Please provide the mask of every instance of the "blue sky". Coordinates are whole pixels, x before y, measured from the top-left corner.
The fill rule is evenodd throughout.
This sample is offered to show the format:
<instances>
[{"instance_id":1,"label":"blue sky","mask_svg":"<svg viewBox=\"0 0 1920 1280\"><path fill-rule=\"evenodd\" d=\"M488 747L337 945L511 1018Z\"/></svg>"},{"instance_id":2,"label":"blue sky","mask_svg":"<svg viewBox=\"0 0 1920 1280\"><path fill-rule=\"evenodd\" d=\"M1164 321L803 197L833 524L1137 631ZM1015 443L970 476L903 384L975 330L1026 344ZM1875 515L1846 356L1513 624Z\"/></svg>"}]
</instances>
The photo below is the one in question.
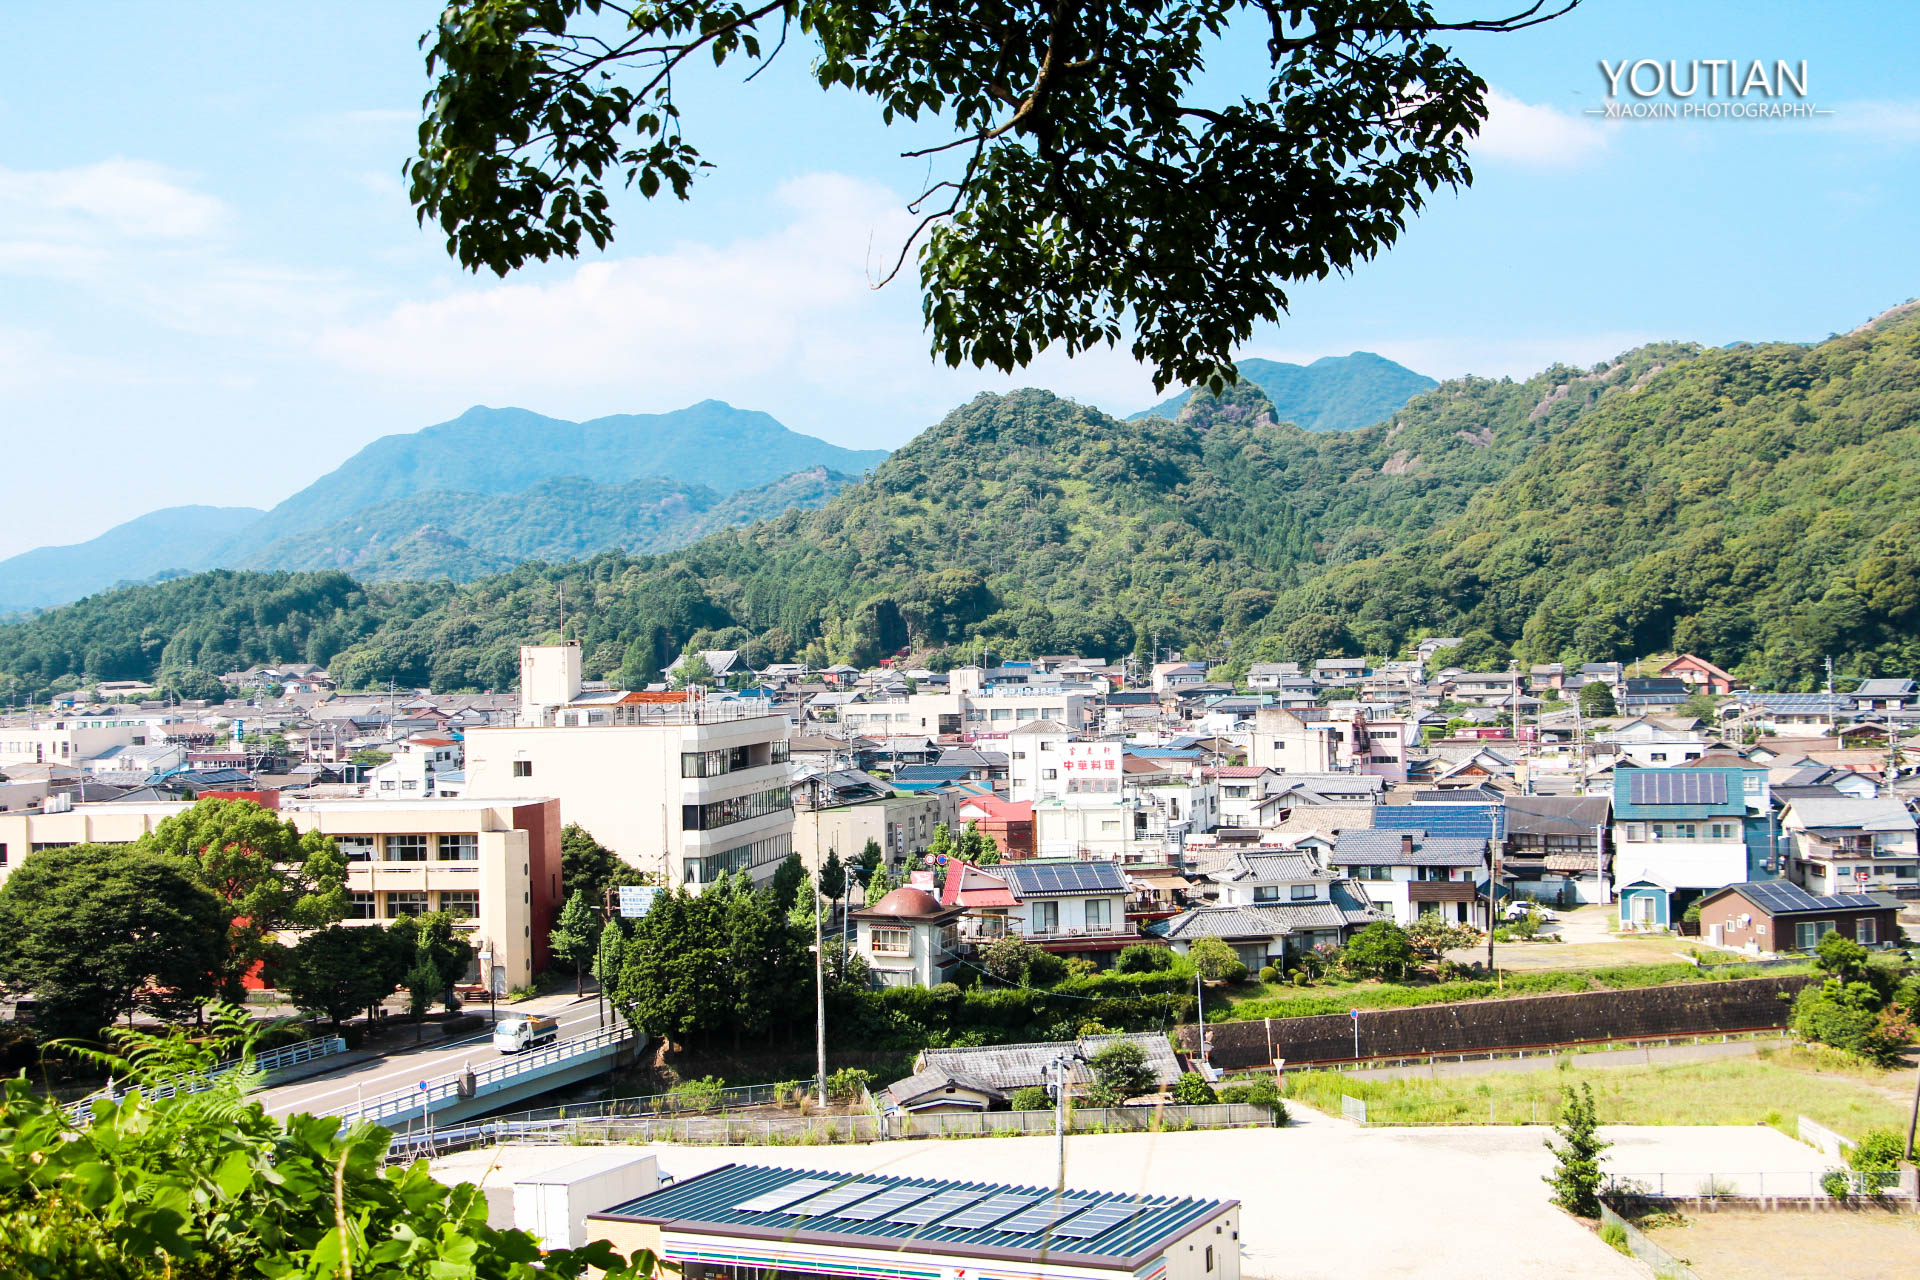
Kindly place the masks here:
<instances>
[{"instance_id":1,"label":"blue sky","mask_svg":"<svg viewBox=\"0 0 1920 1280\"><path fill-rule=\"evenodd\" d=\"M814 87L799 48L750 86L712 72L682 86L691 135L716 165L688 205L624 198L618 241L604 254L497 278L462 274L415 221L399 180L425 82L416 43L438 6L393 0L310 7L108 0L78 32L67 6L13 5L0 76L0 413L11 477L0 554L84 539L145 510L186 502L270 506L378 436L445 420L474 403L515 404L564 417L669 409L708 397L769 411L790 425L851 446L895 446L977 391L1036 384L1124 413L1159 398L1123 352L1041 361L1021 377L943 369L928 360L911 279L875 293L867 282L898 245L904 201L923 172L863 99ZM1259 333L1243 354L1298 360L1368 348L1430 374L1525 375L1556 359L1588 364L1645 340L1821 339L1918 293L1920 100L1893 4L1589 2L1566 19L1517 36L1468 38L1460 47L1497 95L1470 190L1439 194L1393 250L1349 276L1296 289L1287 321ZM1818 121L1600 121L1581 113L1604 101L1599 59L1806 59ZM1211 79L1224 89L1257 82L1261 60L1242 46L1223 49Z\"/></svg>"}]
</instances>

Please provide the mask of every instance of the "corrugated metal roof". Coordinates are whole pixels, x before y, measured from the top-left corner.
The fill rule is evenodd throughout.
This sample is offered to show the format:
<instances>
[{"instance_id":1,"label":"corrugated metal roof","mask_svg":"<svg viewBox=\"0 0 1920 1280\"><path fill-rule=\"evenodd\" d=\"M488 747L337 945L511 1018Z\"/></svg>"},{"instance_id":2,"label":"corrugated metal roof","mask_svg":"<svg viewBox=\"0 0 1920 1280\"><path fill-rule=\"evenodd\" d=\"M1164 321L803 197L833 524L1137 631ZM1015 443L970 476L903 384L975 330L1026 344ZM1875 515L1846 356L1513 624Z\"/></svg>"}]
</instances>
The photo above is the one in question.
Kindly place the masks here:
<instances>
[{"instance_id":1,"label":"corrugated metal roof","mask_svg":"<svg viewBox=\"0 0 1920 1280\"><path fill-rule=\"evenodd\" d=\"M1182 1071L1165 1036L1157 1033L1126 1033L1083 1037L1078 1042L1037 1042L996 1046L926 1049L922 1072L940 1071L982 1082L1004 1091L1047 1083L1049 1063L1064 1050L1076 1049L1089 1060L1100 1050L1118 1042L1136 1044L1146 1053L1147 1065L1160 1085L1169 1085L1177 1081ZM1070 1065L1069 1086L1090 1084L1094 1078L1086 1063L1077 1061Z\"/></svg>"}]
</instances>

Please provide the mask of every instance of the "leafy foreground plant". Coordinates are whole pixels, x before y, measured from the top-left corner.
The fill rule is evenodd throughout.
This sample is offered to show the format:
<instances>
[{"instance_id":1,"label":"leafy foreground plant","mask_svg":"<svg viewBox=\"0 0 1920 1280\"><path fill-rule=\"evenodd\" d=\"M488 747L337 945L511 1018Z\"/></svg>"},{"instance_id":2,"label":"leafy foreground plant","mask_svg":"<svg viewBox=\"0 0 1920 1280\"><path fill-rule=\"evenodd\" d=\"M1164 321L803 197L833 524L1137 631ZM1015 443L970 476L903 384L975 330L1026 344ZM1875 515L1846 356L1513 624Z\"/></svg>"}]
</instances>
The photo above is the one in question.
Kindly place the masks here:
<instances>
[{"instance_id":1,"label":"leafy foreground plant","mask_svg":"<svg viewBox=\"0 0 1920 1280\"><path fill-rule=\"evenodd\" d=\"M0 1275L41 1280L187 1280L430 1277L434 1280L573 1280L595 1267L620 1280L655 1274L655 1258L644 1251L625 1261L604 1240L580 1249L542 1253L533 1235L487 1226L485 1195L470 1183L449 1187L432 1179L423 1160L401 1170L383 1165L391 1133L374 1125L346 1128L339 1119L299 1115L277 1121L244 1095L259 1079L252 1066L254 1029L236 1006L214 1006L214 1036L196 1045L179 1036L116 1029L110 1052L67 1043L63 1047L106 1067L134 1090L118 1101L95 1100L90 1116L75 1119L20 1078L6 1081L0 1105ZM238 1056L242 1067L210 1077L211 1067ZM203 1088L154 1097L191 1081Z\"/></svg>"}]
</instances>

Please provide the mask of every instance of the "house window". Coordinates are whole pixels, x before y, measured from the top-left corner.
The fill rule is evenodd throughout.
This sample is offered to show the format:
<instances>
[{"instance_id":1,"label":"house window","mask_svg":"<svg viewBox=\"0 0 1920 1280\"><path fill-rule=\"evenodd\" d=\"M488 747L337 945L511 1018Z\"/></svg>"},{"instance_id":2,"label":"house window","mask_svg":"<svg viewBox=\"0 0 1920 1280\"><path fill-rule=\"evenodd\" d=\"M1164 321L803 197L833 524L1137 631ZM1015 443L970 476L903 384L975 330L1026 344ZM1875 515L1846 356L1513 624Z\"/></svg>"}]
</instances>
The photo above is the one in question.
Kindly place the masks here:
<instances>
[{"instance_id":1,"label":"house window","mask_svg":"<svg viewBox=\"0 0 1920 1280\"><path fill-rule=\"evenodd\" d=\"M1085 902L1085 924L1088 931L1102 931L1111 927L1112 920L1111 901L1106 899L1090 899Z\"/></svg>"},{"instance_id":2,"label":"house window","mask_svg":"<svg viewBox=\"0 0 1920 1280\"><path fill-rule=\"evenodd\" d=\"M1751 795L1760 794L1763 784L1763 780L1759 774L1749 774L1744 777L1743 784L1745 793Z\"/></svg>"},{"instance_id":3,"label":"house window","mask_svg":"<svg viewBox=\"0 0 1920 1280\"><path fill-rule=\"evenodd\" d=\"M426 891L389 891L387 895L387 918L418 916L426 912L428 908Z\"/></svg>"},{"instance_id":4,"label":"house window","mask_svg":"<svg viewBox=\"0 0 1920 1280\"><path fill-rule=\"evenodd\" d=\"M1817 947L1820 938L1834 930L1833 922L1829 920L1796 922L1795 927L1796 950L1811 951Z\"/></svg>"},{"instance_id":5,"label":"house window","mask_svg":"<svg viewBox=\"0 0 1920 1280\"><path fill-rule=\"evenodd\" d=\"M1057 769L1048 768L1041 770L1041 774L1042 780L1053 780L1057 779L1058 773Z\"/></svg>"},{"instance_id":6,"label":"house window","mask_svg":"<svg viewBox=\"0 0 1920 1280\"><path fill-rule=\"evenodd\" d=\"M1388 881L1393 879L1391 868L1385 865L1363 865L1347 868L1347 874L1352 878L1357 880L1380 881Z\"/></svg>"},{"instance_id":7,"label":"house window","mask_svg":"<svg viewBox=\"0 0 1920 1280\"><path fill-rule=\"evenodd\" d=\"M1027 758L1027 753L1024 751L1014 751L1012 754L1012 759L1017 760L1023 760Z\"/></svg>"},{"instance_id":8,"label":"house window","mask_svg":"<svg viewBox=\"0 0 1920 1280\"><path fill-rule=\"evenodd\" d=\"M871 929L871 950L877 954L888 954L905 955L910 953L911 930L903 928L876 928Z\"/></svg>"},{"instance_id":9,"label":"house window","mask_svg":"<svg viewBox=\"0 0 1920 1280\"><path fill-rule=\"evenodd\" d=\"M1664 752L1651 752L1649 757L1652 762L1665 762L1667 759L1667 754Z\"/></svg>"},{"instance_id":10,"label":"house window","mask_svg":"<svg viewBox=\"0 0 1920 1280\"><path fill-rule=\"evenodd\" d=\"M345 918L363 920L376 918L377 914L375 896L372 892L349 892Z\"/></svg>"},{"instance_id":11,"label":"house window","mask_svg":"<svg viewBox=\"0 0 1920 1280\"><path fill-rule=\"evenodd\" d=\"M1316 886L1312 884L1295 884L1290 887L1290 898L1295 901L1312 900L1316 898L1317 894Z\"/></svg>"},{"instance_id":12,"label":"house window","mask_svg":"<svg viewBox=\"0 0 1920 1280\"><path fill-rule=\"evenodd\" d=\"M460 833L458 834L442 834L437 837L437 850L439 861L473 861L478 859L477 833Z\"/></svg>"},{"instance_id":13,"label":"house window","mask_svg":"<svg viewBox=\"0 0 1920 1280\"><path fill-rule=\"evenodd\" d=\"M1726 840L1736 838L1732 823L1716 822L1709 824L1709 838L1717 840Z\"/></svg>"},{"instance_id":14,"label":"house window","mask_svg":"<svg viewBox=\"0 0 1920 1280\"><path fill-rule=\"evenodd\" d=\"M1104 832L1118 832L1120 828L1120 822L1116 819L1102 820L1100 829ZM1144 830L1145 824L1143 815L1138 815L1139 819L1136 824L1139 829Z\"/></svg>"},{"instance_id":15,"label":"house window","mask_svg":"<svg viewBox=\"0 0 1920 1280\"><path fill-rule=\"evenodd\" d=\"M335 843L340 854L348 861L371 861L374 856L374 837L365 835L335 836Z\"/></svg>"},{"instance_id":16,"label":"house window","mask_svg":"<svg viewBox=\"0 0 1920 1280\"><path fill-rule=\"evenodd\" d=\"M457 919L470 919L479 917L479 894L477 890L459 890L457 891L439 891L438 896L438 909Z\"/></svg>"},{"instance_id":17,"label":"house window","mask_svg":"<svg viewBox=\"0 0 1920 1280\"><path fill-rule=\"evenodd\" d=\"M1058 928L1059 906L1058 902L1038 902L1033 905L1031 913L1033 932L1042 934L1056 932Z\"/></svg>"},{"instance_id":18,"label":"house window","mask_svg":"<svg viewBox=\"0 0 1920 1280\"><path fill-rule=\"evenodd\" d=\"M393 862L424 862L427 858L427 836L423 834L417 835L391 835L386 838L386 860Z\"/></svg>"},{"instance_id":19,"label":"house window","mask_svg":"<svg viewBox=\"0 0 1920 1280\"><path fill-rule=\"evenodd\" d=\"M1279 886L1267 885L1254 887L1253 898L1254 903L1271 903L1279 901Z\"/></svg>"},{"instance_id":20,"label":"house window","mask_svg":"<svg viewBox=\"0 0 1920 1280\"><path fill-rule=\"evenodd\" d=\"M1877 944L1877 934L1876 921L1871 918L1858 918L1855 922L1855 940L1862 945L1871 946Z\"/></svg>"},{"instance_id":21,"label":"house window","mask_svg":"<svg viewBox=\"0 0 1920 1280\"><path fill-rule=\"evenodd\" d=\"M1647 838L1647 829L1644 823L1627 823L1624 829L1624 839L1629 842L1644 842Z\"/></svg>"},{"instance_id":22,"label":"house window","mask_svg":"<svg viewBox=\"0 0 1920 1280\"><path fill-rule=\"evenodd\" d=\"M1214 1260L1214 1247L1208 1244L1205 1248L1205 1270L1209 1273L1213 1272L1215 1263Z\"/></svg>"},{"instance_id":23,"label":"house window","mask_svg":"<svg viewBox=\"0 0 1920 1280\"><path fill-rule=\"evenodd\" d=\"M512 778L525 778L533 776L533 762L526 760L517 760L512 762Z\"/></svg>"}]
</instances>

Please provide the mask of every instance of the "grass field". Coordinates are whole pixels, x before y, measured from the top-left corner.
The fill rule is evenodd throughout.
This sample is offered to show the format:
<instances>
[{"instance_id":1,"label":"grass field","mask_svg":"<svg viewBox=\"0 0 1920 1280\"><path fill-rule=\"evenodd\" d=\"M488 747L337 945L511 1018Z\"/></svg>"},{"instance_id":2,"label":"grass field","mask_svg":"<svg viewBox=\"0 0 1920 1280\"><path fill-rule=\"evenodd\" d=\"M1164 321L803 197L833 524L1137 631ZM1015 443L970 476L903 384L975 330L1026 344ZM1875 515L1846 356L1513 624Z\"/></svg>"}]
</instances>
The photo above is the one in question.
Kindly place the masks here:
<instances>
[{"instance_id":1,"label":"grass field","mask_svg":"<svg viewBox=\"0 0 1920 1280\"><path fill-rule=\"evenodd\" d=\"M1716 1212L1675 1219L1670 1216L1648 1231L1648 1237L1688 1264L1700 1280L1742 1280L1750 1276L1791 1274L1801 1280L1877 1280L1881 1277L1910 1276L1920 1265L1920 1220L1910 1214L1866 1211L1838 1213L1794 1213ZM1790 1258L1789 1270L1780 1264Z\"/></svg>"},{"instance_id":2,"label":"grass field","mask_svg":"<svg viewBox=\"0 0 1920 1280\"><path fill-rule=\"evenodd\" d=\"M1812 971L1811 965L1761 971L1744 965L1727 965L1704 969L1677 959L1661 964L1641 963L1583 968L1553 968L1501 974L1497 980L1386 982L1322 982L1300 988L1283 983L1253 982L1208 995L1209 1021L1310 1016L1360 1009L1397 1008L1456 1001L1626 989L1701 981L1722 981L1754 976L1781 976Z\"/></svg>"},{"instance_id":3,"label":"grass field","mask_svg":"<svg viewBox=\"0 0 1920 1280\"><path fill-rule=\"evenodd\" d=\"M1556 1119L1562 1089L1583 1081L1592 1085L1600 1121L1609 1124L1768 1124L1792 1134L1797 1115L1805 1115L1851 1137L1877 1126L1905 1130L1907 1114L1899 1078L1816 1047L1763 1050L1754 1057L1649 1066L1584 1067L1578 1054L1561 1059L1557 1069L1372 1080L1349 1074L1313 1071L1287 1074L1287 1098L1338 1115L1343 1093L1367 1102L1369 1122L1390 1124L1503 1123L1549 1123Z\"/></svg>"}]
</instances>

